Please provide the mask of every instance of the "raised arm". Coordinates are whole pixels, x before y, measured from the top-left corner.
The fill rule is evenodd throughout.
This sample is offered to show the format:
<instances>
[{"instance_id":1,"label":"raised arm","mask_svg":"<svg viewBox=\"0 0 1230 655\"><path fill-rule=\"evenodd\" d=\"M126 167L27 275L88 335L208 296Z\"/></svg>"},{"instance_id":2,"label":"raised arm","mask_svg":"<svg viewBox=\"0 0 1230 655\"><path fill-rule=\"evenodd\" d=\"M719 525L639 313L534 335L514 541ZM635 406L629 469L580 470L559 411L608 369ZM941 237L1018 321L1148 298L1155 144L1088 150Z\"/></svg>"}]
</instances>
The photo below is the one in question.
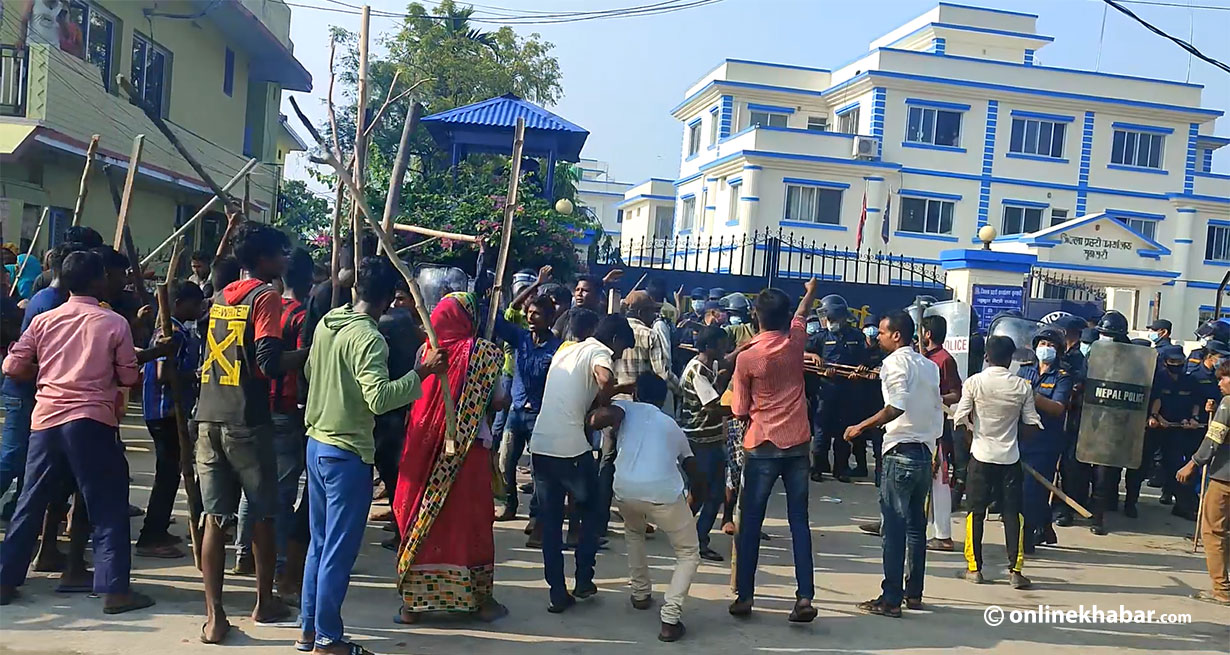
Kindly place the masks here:
<instances>
[{"instance_id":1,"label":"raised arm","mask_svg":"<svg viewBox=\"0 0 1230 655\"><path fill-rule=\"evenodd\" d=\"M536 295L538 289L544 284L551 280L552 272L552 266L548 265L544 265L540 269L536 280L513 299L510 307L514 309L519 309L530 299Z\"/></svg>"},{"instance_id":2,"label":"raised arm","mask_svg":"<svg viewBox=\"0 0 1230 655\"><path fill-rule=\"evenodd\" d=\"M800 301L798 308L796 309L795 316L800 317L806 317L810 311L816 296L819 290L819 283L817 279L813 277L805 285L805 293Z\"/></svg>"}]
</instances>

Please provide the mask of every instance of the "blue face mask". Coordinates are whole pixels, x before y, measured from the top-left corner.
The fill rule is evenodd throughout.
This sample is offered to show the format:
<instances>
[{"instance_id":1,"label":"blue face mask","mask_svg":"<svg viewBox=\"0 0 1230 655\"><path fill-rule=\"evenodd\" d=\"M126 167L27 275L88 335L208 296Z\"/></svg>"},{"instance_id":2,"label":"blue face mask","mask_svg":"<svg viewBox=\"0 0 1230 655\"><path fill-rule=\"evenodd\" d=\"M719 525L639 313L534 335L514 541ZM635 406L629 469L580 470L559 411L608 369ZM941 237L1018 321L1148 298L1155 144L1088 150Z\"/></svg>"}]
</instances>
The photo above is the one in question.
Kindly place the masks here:
<instances>
[{"instance_id":1,"label":"blue face mask","mask_svg":"<svg viewBox=\"0 0 1230 655\"><path fill-rule=\"evenodd\" d=\"M810 335L818 333L820 330L820 324L816 322L808 322L806 325L806 332Z\"/></svg>"},{"instance_id":2,"label":"blue face mask","mask_svg":"<svg viewBox=\"0 0 1230 655\"><path fill-rule=\"evenodd\" d=\"M879 335L878 327L874 326L867 326L863 328L863 333L869 338L875 338Z\"/></svg>"},{"instance_id":3,"label":"blue face mask","mask_svg":"<svg viewBox=\"0 0 1230 655\"><path fill-rule=\"evenodd\" d=\"M1045 363L1049 363L1054 361L1057 355L1056 348L1052 346L1039 344L1035 349L1035 353L1039 361Z\"/></svg>"},{"instance_id":4,"label":"blue face mask","mask_svg":"<svg viewBox=\"0 0 1230 655\"><path fill-rule=\"evenodd\" d=\"M1161 335L1155 331L1148 331L1147 336L1148 340L1153 343L1157 343L1161 340Z\"/></svg>"},{"instance_id":5,"label":"blue face mask","mask_svg":"<svg viewBox=\"0 0 1230 655\"><path fill-rule=\"evenodd\" d=\"M1088 356L1090 352L1091 348L1091 344L1082 342L1079 347L1079 349L1082 355Z\"/></svg>"}]
</instances>

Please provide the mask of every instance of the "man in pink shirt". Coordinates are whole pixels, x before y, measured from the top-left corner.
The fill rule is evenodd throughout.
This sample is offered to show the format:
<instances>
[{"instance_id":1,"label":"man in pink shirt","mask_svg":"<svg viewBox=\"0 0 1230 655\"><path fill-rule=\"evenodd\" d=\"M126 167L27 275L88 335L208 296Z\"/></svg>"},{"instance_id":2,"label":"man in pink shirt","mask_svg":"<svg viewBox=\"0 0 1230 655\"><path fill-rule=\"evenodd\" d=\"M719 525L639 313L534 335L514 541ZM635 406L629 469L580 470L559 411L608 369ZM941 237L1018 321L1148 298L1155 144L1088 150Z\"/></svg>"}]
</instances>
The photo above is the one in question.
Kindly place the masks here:
<instances>
[{"instance_id":1,"label":"man in pink shirt","mask_svg":"<svg viewBox=\"0 0 1230 655\"><path fill-rule=\"evenodd\" d=\"M132 386L138 381L138 363L128 323L122 316L99 305L98 296L103 293L106 278L102 258L91 251L70 254L62 264L60 283L71 295L66 303L35 318L2 362L4 375L37 381L27 465L27 480L6 537L0 548L0 605L11 603L25 579L46 506L66 475L71 472L84 497L94 529L95 557L94 592L104 596L104 614L115 614L151 606L155 602L146 595L132 591L129 579L131 561L128 507L128 466L118 439L119 386Z\"/></svg>"},{"instance_id":2,"label":"man in pink shirt","mask_svg":"<svg viewBox=\"0 0 1230 655\"><path fill-rule=\"evenodd\" d=\"M788 522L790 527L797 585L795 607L788 617L791 622L811 622L817 613L811 602L814 595L814 579L810 529L808 519L809 447L811 437L804 391L803 362L807 338L805 319L818 291L818 282L813 278L805 286L806 292L792 318L789 297L778 289L766 289L757 296L755 307L760 331L737 357L733 378L732 412L737 419L749 421L743 444L746 460L743 471L743 488L740 500L742 516L737 537L736 599L729 607L730 614L741 617L750 615L753 603L761 530L772 489L778 477L782 478L786 493Z\"/></svg>"}]
</instances>

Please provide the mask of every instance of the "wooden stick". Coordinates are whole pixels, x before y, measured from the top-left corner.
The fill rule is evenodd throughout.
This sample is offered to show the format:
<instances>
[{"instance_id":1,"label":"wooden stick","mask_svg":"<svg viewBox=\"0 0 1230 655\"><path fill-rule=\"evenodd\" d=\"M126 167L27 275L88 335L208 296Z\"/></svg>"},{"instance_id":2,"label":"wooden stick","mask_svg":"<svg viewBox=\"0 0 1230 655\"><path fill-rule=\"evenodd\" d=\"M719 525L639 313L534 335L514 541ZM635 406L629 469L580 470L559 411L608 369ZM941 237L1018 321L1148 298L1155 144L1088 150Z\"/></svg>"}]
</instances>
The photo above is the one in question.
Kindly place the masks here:
<instances>
[{"instance_id":1,"label":"wooden stick","mask_svg":"<svg viewBox=\"0 0 1230 655\"><path fill-rule=\"evenodd\" d=\"M185 160L201 180L213 191L214 195L222 199L228 204L235 204L235 200L229 196L223 188L218 185L190 151L186 148L157 111L142 99L125 75L118 74L116 78L119 85L127 94L130 100L141 109Z\"/></svg>"},{"instance_id":2,"label":"wooden stick","mask_svg":"<svg viewBox=\"0 0 1230 655\"><path fill-rule=\"evenodd\" d=\"M485 338L491 341L499 309L501 292L503 287L502 282L505 272L513 228L513 220L517 206L522 155L524 143L525 122L523 117L518 117L515 126L508 192L505 200L500 249L497 260L494 282L490 292L489 312L485 332Z\"/></svg>"},{"instance_id":3,"label":"wooden stick","mask_svg":"<svg viewBox=\"0 0 1230 655\"><path fill-rule=\"evenodd\" d=\"M250 174L244 176L244 181L243 210L242 214L245 221L250 219L251 200L250 191Z\"/></svg>"},{"instance_id":4,"label":"wooden stick","mask_svg":"<svg viewBox=\"0 0 1230 655\"><path fill-rule=\"evenodd\" d=\"M32 256L33 251L36 246L43 227L48 216L50 207L44 206L35 230L25 257L17 268L9 290L9 296L15 295L17 291L17 282L20 278Z\"/></svg>"},{"instance_id":5,"label":"wooden stick","mask_svg":"<svg viewBox=\"0 0 1230 655\"><path fill-rule=\"evenodd\" d=\"M186 417L181 409L182 392L175 357L169 356L162 361L162 367L169 367L168 373L180 451L180 467L189 508L189 534L193 552L194 562L199 571L201 567L201 537L199 508L201 508L201 493L193 469L193 441L190 436ZM167 283L159 283L156 288L161 337L171 338L173 331L171 319L171 306Z\"/></svg>"},{"instance_id":6,"label":"wooden stick","mask_svg":"<svg viewBox=\"0 0 1230 655\"><path fill-rule=\"evenodd\" d=\"M127 224L127 218L130 211L136 176L142 154L145 135L139 134L134 138L132 149L128 163L128 169L119 209L113 246L118 252L123 246L123 234Z\"/></svg>"},{"instance_id":7,"label":"wooden stick","mask_svg":"<svg viewBox=\"0 0 1230 655\"><path fill-rule=\"evenodd\" d=\"M1049 480L1023 461L1022 460L1021 465L1024 471L1034 477L1037 482L1042 485L1080 514L1083 518L1090 518L1094 515L1053 484Z\"/></svg>"},{"instance_id":8,"label":"wooden stick","mask_svg":"<svg viewBox=\"0 0 1230 655\"><path fill-rule=\"evenodd\" d=\"M96 134L91 137L85 156L85 161L79 186L79 190L72 217L71 225L75 227L80 225L80 223L88 190L88 181L97 150L99 146L100 135Z\"/></svg>"},{"instance_id":9,"label":"wooden stick","mask_svg":"<svg viewBox=\"0 0 1230 655\"><path fill-rule=\"evenodd\" d=\"M143 266L137 253L130 228L126 224L121 235L122 253L129 259L130 279L142 305L146 305L155 302L146 289L144 282ZM111 172L111 164L105 164L103 170L118 218L124 203L123 194ZM116 250L121 250L117 245Z\"/></svg>"},{"instance_id":10,"label":"wooden stick","mask_svg":"<svg viewBox=\"0 0 1230 655\"><path fill-rule=\"evenodd\" d=\"M1202 467L1201 485L1199 490L1197 512L1193 540L1192 553L1198 552L1200 546L1201 528L1203 516L1203 507L1208 479L1208 465Z\"/></svg>"},{"instance_id":11,"label":"wooden stick","mask_svg":"<svg viewBox=\"0 0 1230 655\"><path fill-rule=\"evenodd\" d=\"M331 241L332 245L331 260L331 278L332 291L330 308L339 306L341 295L340 270L342 240L341 233L341 220L343 200L345 196L344 187L340 179L336 182L335 204L333 210L331 225Z\"/></svg>"},{"instance_id":12,"label":"wooden stick","mask_svg":"<svg viewBox=\"0 0 1230 655\"><path fill-rule=\"evenodd\" d=\"M160 244L147 254L140 262L142 266L147 266L154 260L155 256L168 246L172 245L175 241L193 227L197 221L214 209L217 203L223 201L222 197L215 195L199 210L191 218L178 228ZM257 159L252 158L222 187L223 192L228 191L241 181L247 173L259 163Z\"/></svg>"},{"instance_id":13,"label":"wooden stick","mask_svg":"<svg viewBox=\"0 0 1230 655\"><path fill-rule=\"evenodd\" d=\"M409 115L403 126L396 157L391 175L389 190L387 195L383 218L383 228L387 232L393 229L393 219L400 207L401 194L409 158L409 141L419 122L423 109L420 103L414 102L411 107Z\"/></svg>"},{"instance_id":14,"label":"wooden stick","mask_svg":"<svg viewBox=\"0 0 1230 655\"><path fill-rule=\"evenodd\" d=\"M368 102L370 6L362 6L358 43L358 57L357 88L353 172L355 186L361 191L365 189L365 168L367 160L367 142L365 134L366 120L366 111ZM362 222L359 216L359 210L352 206L351 214L352 240L354 270L357 276L362 255ZM360 196L355 202L366 205L365 196ZM357 287L352 287L352 297L357 301Z\"/></svg>"},{"instance_id":15,"label":"wooden stick","mask_svg":"<svg viewBox=\"0 0 1230 655\"><path fill-rule=\"evenodd\" d=\"M329 165L333 167L339 181L343 183L353 200L382 244L391 262L405 280L414 299L417 311L432 348L439 349L440 345L426 308L425 301L412 273L399 257L394 256L396 250L392 239L364 201L362 192L350 177L346 175L341 163L327 148L323 138L307 118L295 100L290 98L291 105L296 114L311 136L324 151ZM456 453L456 410L447 376L439 376L446 414L446 454L452 455Z\"/></svg>"},{"instance_id":16,"label":"wooden stick","mask_svg":"<svg viewBox=\"0 0 1230 655\"><path fill-rule=\"evenodd\" d=\"M393 223L393 231L413 233L431 237L471 243L477 243L480 239L476 236L451 232L442 231L413 225L398 223Z\"/></svg>"},{"instance_id":17,"label":"wooden stick","mask_svg":"<svg viewBox=\"0 0 1230 655\"><path fill-rule=\"evenodd\" d=\"M175 274L182 256L184 240L181 236L175 243L172 250L166 275L165 282L168 285L174 281Z\"/></svg>"}]
</instances>

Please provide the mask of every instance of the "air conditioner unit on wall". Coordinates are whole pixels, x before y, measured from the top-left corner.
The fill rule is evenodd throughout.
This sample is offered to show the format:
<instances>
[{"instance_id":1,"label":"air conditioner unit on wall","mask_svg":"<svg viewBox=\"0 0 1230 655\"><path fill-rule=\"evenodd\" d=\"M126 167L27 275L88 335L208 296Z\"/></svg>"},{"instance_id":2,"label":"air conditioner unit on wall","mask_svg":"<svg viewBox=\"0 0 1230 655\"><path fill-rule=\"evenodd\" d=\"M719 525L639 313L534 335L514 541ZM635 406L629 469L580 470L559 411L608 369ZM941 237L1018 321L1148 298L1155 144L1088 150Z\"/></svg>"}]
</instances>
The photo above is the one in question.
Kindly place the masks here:
<instances>
[{"instance_id":1,"label":"air conditioner unit on wall","mask_svg":"<svg viewBox=\"0 0 1230 655\"><path fill-rule=\"evenodd\" d=\"M878 140L876 137L856 135L853 141L853 148L851 156L858 159L876 159L878 156Z\"/></svg>"}]
</instances>

